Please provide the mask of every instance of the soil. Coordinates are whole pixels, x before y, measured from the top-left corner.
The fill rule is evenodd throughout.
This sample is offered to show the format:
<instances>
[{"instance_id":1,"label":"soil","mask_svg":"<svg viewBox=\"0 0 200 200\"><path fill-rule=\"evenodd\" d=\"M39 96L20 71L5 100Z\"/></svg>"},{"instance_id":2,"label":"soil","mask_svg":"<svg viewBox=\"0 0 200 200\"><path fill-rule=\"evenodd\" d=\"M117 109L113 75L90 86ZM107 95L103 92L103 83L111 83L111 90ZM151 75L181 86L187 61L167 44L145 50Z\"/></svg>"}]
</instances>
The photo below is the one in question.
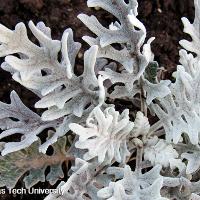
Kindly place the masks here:
<instances>
[{"instance_id":1,"label":"soil","mask_svg":"<svg viewBox=\"0 0 200 200\"><path fill-rule=\"evenodd\" d=\"M102 23L107 24L112 20L112 16L106 12L102 10L97 11L87 7L86 0L0 0L0 23L1 23L9 28L14 29L15 25L20 22L24 22L26 25L30 19L35 23L42 21L52 29L52 35L54 39L60 39L64 30L69 27L73 29L76 41L82 42L82 35L92 35L89 31L76 17L79 13L96 14ZM139 18L144 24L147 29L147 38L154 36L156 38L152 45L155 56L155 60L157 60L160 66L165 68L165 78L170 78L171 74L175 70L179 60L178 52L181 47L179 45L179 40L188 37L187 35L182 32L183 28L181 21L182 16L188 17L191 22L194 16L194 6L192 0L139 0ZM10 74L0 69L0 101L9 102L9 95L12 90L16 90L19 95L27 106L34 110L33 106L37 99L32 93L22 87L17 83L13 81ZM15 196L6 194L7 195L0 195L0 200L10 200L14 198L23 200L28 199L43 199L45 195L31 195L31 197L27 195L19 195ZM50 187L55 188L46 183L42 183L35 186L35 188L41 187L42 188L48 188ZM82 59L78 60L78 64L82 69ZM81 52L83 52L88 46L84 44ZM22 183L18 183L17 188L23 187Z\"/></svg>"}]
</instances>

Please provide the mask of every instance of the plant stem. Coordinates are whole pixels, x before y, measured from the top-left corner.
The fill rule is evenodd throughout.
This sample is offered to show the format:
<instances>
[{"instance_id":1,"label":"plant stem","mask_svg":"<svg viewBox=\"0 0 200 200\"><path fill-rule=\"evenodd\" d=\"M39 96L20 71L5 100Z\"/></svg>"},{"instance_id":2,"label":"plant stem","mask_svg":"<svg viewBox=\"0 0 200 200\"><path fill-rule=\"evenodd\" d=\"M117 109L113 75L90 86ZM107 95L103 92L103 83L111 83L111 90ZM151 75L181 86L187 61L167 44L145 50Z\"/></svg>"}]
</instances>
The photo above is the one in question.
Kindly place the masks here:
<instances>
[{"instance_id":1,"label":"plant stem","mask_svg":"<svg viewBox=\"0 0 200 200\"><path fill-rule=\"evenodd\" d=\"M138 177L140 175L141 171L142 162L143 152L143 147L137 147L137 151L136 162L136 167L135 171Z\"/></svg>"},{"instance_id":2,"label":"plant stem","mask_svg":"<svg viewBox=\"0 0 200 200\"><path fill-rule=\"evenodd\" d=\"M147 108L146 103L144 97L146 97L146 96L143 86L143 78L141 77L139 81L140 83L140 87L141 93L140 93L141 107L141 112L143 112L144 116L148 117L147 116Z\"/></svg>"},{"instance_id":3,"label":"plant stem","mask_svg":"<svg viewBox=\"0 0 200 200\"><path fill-rule=\"evenodd\" d=\"M162 123L163 122L159 121L155 123L150 127L150 129L148 135L148 137L155 133L156 131L162 127Z\"/></svg>"}]
</instances>

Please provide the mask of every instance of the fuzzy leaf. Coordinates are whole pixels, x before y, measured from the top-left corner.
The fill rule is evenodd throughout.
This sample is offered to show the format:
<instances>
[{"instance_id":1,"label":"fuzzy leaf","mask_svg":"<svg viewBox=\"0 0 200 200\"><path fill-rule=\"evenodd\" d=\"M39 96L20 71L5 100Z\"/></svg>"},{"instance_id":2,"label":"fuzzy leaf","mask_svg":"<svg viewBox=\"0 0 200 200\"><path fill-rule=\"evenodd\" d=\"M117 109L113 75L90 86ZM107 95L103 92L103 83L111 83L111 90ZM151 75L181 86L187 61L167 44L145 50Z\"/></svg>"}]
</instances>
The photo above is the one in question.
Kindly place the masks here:
<instances>
[{"instance_id":1,"label":"fuzzy leaf","mask_svg":"<svg viewBox=\"0 0 200 200\"><path fill-rule=\"evenodd\" d=\"M89 200L99 200L101 199L97 197L97 193L99 189L100 188L107 185L107 183L111 180L111 176L110 178L109 175L96 173L96 164L94 163L91 164L83 160L77 158L75 161L75 166L72 167L73 172L67 182L57 187L61 189L62 195L51 194L46 197L45 200L65 200L63 199L72 200L85 200L86 198Z\"/></svg>"},{"instance_id":2,"label":"fuzzy leaf","mask_svg":"<svg viewBox=\"0 0 200 200\"><path fill-rule=\"evenodd\" d=\"M160 191L162 187L163 180L161 175L159 174L161 168L158 166L155 167L150 171L144 174L140 174L139 177L135 174L137 173L132 172L129 166L125 166L124 170L124 174L122 179L117 181L118 182L111 182L108 187L102 189L97 193L100 198L111 200L133 200L131 199L138 200L168 200L165 198L161 197Z\"/></svg>"},{"instance_id":3,"label":"fuzzy leaf","mask_svg":"<svg viewBox=\"0 0 200 200\"><path fill-rule=\"evenodd\" d=\"M88 152L84 155L84 159L89 160L97 156L100 164L104 161L111 162L112 159L114 159L118 162L124 162L126 158L129 154L127 147L126 140L129 136L130 132L135 124L129 121L128 110L125 110L121 115L111 107L106 108L103 112L98 106L92 112L91 116L87 120L87 126L85 127L81 126L77 124L73 123L69 125L70 129L79 136L79 140L76 143L76 147L82 149L88 149Z\"/></svg>"},{"instance_id":4,"label":"fuzzy leaf","mask_svg":"<svg viewBox=\"0 0 200 200\"><path fill-rule=\"evenodd\" d=\"M10 154L0 158L0 187L6 186L8 188L13 188L21 177L27 172L29 172L29 174L25 176L23 180L27 189L31 187L40 181L44 183L46 179L53 186L59 179L65 177L63 172L62 167L63 162L67 162L71 158L67 156L66 149L66 137L59 139L53 146L54 153L50 156L42 154L38 152L38 148L41 142L35 142L29 147L19 151ZM45 171L48 166L50 166L50 170L45 179Z\"/></svg>"},{"instance_id":5,"label":"fuzzy leaf","mask_svg":"<svg viewBox=\"0 0 200 200\"><path fill-rule=\"evenodd\" d=\"M145 80L144 85L144 89L147 93L147 97L146 101L148 105L150 105L154 99L159 98L163 98L169 94L171 93L171 92L168 86L170 85L171 81L167 80L163 81L165 80L160 81L160 83L156 84L151 83L147 80Z\"/></svg>"},{"instance_id":6,"label":"fuzzy leaf","mask_svg":"<svg viewBox=\"0 0 200 200\"><path fill-rule=\"evenodd\" d=\"M134 123L134 127L131 133L133 137L137 137L141 135L143 136L147 134L149 132L150 126L147 116L146 118L143 113L139 111L138 113L137 111L136 117Z\"/></svg>"},{"instance_id":7,"label":"fuzzy leaf","mask_svg":"<svg viewBox=\"0 0 200 200\"><path fill-rule=\"evenodd\" d=\"M182 66L178 66L176 77L176 82L170 86L171 91L172 95L168 95L168 96L160 100L160 106L155 104L153 106L155 112L164 126L166 133L167 140L169 141L173 140L174 143L178 143L180 139L182 134L185 133L188 135L190 140L192 144L198 144L199 139L200 121L199 102L200 102L198 93L199 89L199 77L200 73L196 73L194 77L187 73Z\"/></svg>"},{"instance_id":8,"label":"fuzzy leaf","mask_svg":"<svg viewBox=\"0 0 200 200\"><path fill-rule=\"evenodd\" d=\"M164 167L168 167L170 164L170 160L173 159L178 158L179 155L170 143L169 145L165 140L159 139L156 137L153 138L148 140L148 141L144 150L144 158L145 160L149 160L153 166L159 164L163 166Z\"/></svg>"},{"instance_id":9,"label":"fuzzy leaf","mask_svg":"<svg viewBox=\"0 0 200 200\"><path fill-rule=\"evenodd\" d=\"M183 17L182 20L184 27L184 32L190 35L192 39L192 41L182 40L180 41L180 45L184 47L187 50L196 53L199 58L200 54L200 20L200 4L199 0L194 0L195 8L195 18L193 24L191 24L187 18Z\"/></svg>"},{"instance_id":10,"label":"fuzzy leaf","mask_svg":"<svg viewBox=\"0 0 200 200\"><path fill-rule=\"evenodd\" d=\"M12 152L20 150L29 146L34 142L38 140L38 136L37 135L43 131L45 129L50 127L54 127L58 126L56 121L52 121L51 123L42 121L41 117L32 111L24 105L16 93L13 91L10 96L11 100L11 104L6 104L2 102L0 102L0 128L5 131L3 131L0 135L0 139L13 135L18 133L23 135L20 142L9 142L5 144L4 148L0 154L5 155Z\"/></svg>"}]
</instances>

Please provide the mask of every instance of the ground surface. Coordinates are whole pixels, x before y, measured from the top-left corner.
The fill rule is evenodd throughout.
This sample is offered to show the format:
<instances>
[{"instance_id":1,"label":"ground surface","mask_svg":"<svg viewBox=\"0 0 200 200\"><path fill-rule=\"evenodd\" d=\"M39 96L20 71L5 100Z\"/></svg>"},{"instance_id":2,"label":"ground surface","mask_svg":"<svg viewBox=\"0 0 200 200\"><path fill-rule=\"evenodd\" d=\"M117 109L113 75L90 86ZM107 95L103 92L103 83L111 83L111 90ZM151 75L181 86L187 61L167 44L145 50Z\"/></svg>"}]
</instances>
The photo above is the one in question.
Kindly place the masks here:
<instances>
[{"instance_id":1,"label":"ground surface","mask_svg":"<svg viewBox=\"0 0 200 200\"><path fill-rule=\"evenodd\" d=\"M101 20L100 21L107 24L112 18L108 13L101 10L97 11L87 8L86 4L86 0L10 0L0 0L0 22L8 27L13 29L16 24L21 21L27 24L29 20L33 20L36 23L43 20L48 26L52 28L52 35L54 39L60 39L63 32L66 28L71 27L74 31L76 40L80 42L82 36L90 33L88 30L76 17L79 13L83 12L89 14L95 13ZM183 27L181 21L181 17L185 16L192 20L194 15L193 2L192 0L139 0L139 17L146 27L148 34L148 38L155 35L156 39L153 43L153 51L155 55L155 60L157 60L160 65L166 69L165 77L169 78L171 74L175 69L179 59L178 54L180 47L177 42L186 36L182 31ZM9 101L9 95L11 90L16 90L26 105L33 109L33 106L36 99L30 92L21 87L11 79L11 76L7 73L0 70L0 101ZM17 199L38 199L36 200L43 199L43 196L31 195L31 197L27 195L19 195L14 197ZM12 195L1 195L0 200L10 200L14 198ZM46 183L34 187L49 188L50 186ZM23 187L22 183L18 183L17 187L19 188ZM85 44L82 51L88 47ZM78 61L81 68L82 61Z\"/></svg>"}]
</instances>

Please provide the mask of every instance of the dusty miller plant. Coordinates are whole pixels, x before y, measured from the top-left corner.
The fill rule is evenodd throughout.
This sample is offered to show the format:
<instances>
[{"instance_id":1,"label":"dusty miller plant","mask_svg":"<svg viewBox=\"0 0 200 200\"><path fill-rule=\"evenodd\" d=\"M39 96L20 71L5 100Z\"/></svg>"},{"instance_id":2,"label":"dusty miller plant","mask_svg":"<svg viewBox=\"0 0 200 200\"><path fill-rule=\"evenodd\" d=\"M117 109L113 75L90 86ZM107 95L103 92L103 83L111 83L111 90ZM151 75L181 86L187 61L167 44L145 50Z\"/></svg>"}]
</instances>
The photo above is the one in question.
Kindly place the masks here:
<instances>
[{"instance_id":1,"label":"dusty miller plant","mask_svg":"<svg viewBox=\"0 0 200 200\"><path fill-rule=\"evenodd\" d=\"M200 141L199 137L200 127L200 0L195 0L195 18L192 24L186 18L182 18L184 26L184 32L190 35L191 41L181 40L180 62L174 75L176 79L173 83L169 80L160 80L159 73L160 69L150 48L154 38L147 38L145 26L137 19L137 0L88 0L86 4L90 7L99 7L111 13L117 19L107 27L103 26L95 16L81 14L77 17L94 33L95 37L84 36L83 40L91 46L84 54L84 72L79 76L75 74L76 64L75 59L82 45L73 40L73 33L71 29L67 29L63 34L61 41L52 39L50 30L42 21L35 25L31 20L28 25L32 33L39 41L39 45L34 44L27 36L27 29L23 23L16 24L15 30L11 30L0 24L0 56L6 58L0 67L11 73L13 79L36 94L40 99L34 107L45 109L41 116L35 113L23 104L16 92L10 94L11 104L0 102L0 126L1 130L0 139L9 138L16 134L22 134L19 141L8 140L0 143L1 156L0 161L0 187L14 188L20 178L24 183L25 188L30 188L40 181L47 181L53 185L68 174L68 180L59 184L63 194L50 194L44 199L49 200L146 200L163 200L167 199L188 200L200 200ZM124 99L132 103L132 109L128 109L117 111L114 104L116 99ZM157 116L158 121L150 125L148 119L152 116ZM71 169L67 172L62 170L63 163L66 165L71 163ZM48 130L48 136L44 142L40 137ZM52 155L45 154L51 145ZM44 172L50 166L48 174Z\"/></svg>"}]
</instances>

